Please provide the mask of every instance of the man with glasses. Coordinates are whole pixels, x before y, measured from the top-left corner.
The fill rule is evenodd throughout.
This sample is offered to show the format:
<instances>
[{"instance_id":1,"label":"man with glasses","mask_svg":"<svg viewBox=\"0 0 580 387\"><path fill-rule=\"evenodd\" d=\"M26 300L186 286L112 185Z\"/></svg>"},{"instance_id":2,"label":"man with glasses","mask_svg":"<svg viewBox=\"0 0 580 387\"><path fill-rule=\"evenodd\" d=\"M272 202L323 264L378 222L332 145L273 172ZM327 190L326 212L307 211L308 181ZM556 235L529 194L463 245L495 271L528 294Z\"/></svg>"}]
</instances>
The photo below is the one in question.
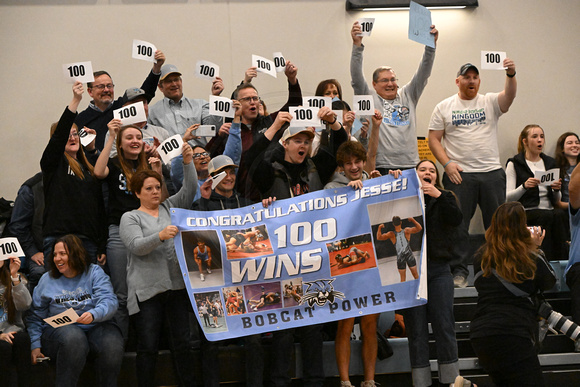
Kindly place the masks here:
<instances>
[{"instance_id":1,"label":"man with glasses","mask_svg":"<svg viewBox=\"0 0 580 387\"><path fill-rule=\"evenodd\" d=\"M362 72L364 44L362 44L361 27L357 20L350 31L353 42L350 67L352 83L355 95L373 95L375 107L383 114L383 120L380 126L379 143L376 159L376 168L384 176L391 170L414 168L419 161L416 131L416 106L431 73L435 55L435 49L425 45L425 50L417 71L407 84L399 88L395 71L390 67L385 66L377 68L373 74L373 92L368 86ZM432 24L430 33L434 36L435 44L438 38L438 32Z\"/></svg>"},{"instance_id":2,"label":"man with glasses","mask_svg":"<svg viewBox=\"0 0 580 387\"><path fill-rule=\"evenodd\" d=\"M164 95L163 99L150 107L149 116L148 120L151 124L162 127L168 131L171 136L176 134L183 135L194 124L213 125L220 129L222 122L222 118L217 116L213 116L209 114L209 103L203 99L191 99L183 96L183 85L181 75L176 66L171 64L167 64L162 67L158 85L159 89ZM219 96L224 89L222 79L218 77L213 81L211 91L212 95ZM189 142L192 147L196 145L206 146L207 142L206 138L195 138Z\"/></svg>"},{"instance_id":3,"label":"man with glasses","mask_svg":"<svg viewBox=\"0 0 580 387\"><path fill-rule=\"evenodd\" d=\"M249 82L254 75L249 77L246 75L245 81L237 87L233 94L233 99L239 101L241 108L239 112L239 118L234 119L230 130L239 128L241 135L242 151L240 167L238 171L236 189L243 196L255 202L259 202L261 198L259 191L248 177L248 170L250 166L245 164L245 160L244 156L246 152L253 144L273 123L280 111L288 112L290 106L298 106L302 104L302 95L300 86L297 77L297 67L289 61L287 61L285 71L288 81L288 88L289 96L285 105L278 111L266 116L261 115L259 111L261 103L257 90L253 84ZM222 154L223 144L227 140L227 136L218 135L207 145L212 155ZM250 68L246 74L250 72ZM277 140L281 135L279 134Z\"/></svg>"},{"instance_id":4,"label":"man with glasses","mask_svg":"<svg viewBox=\"0 0 580 387\"><path fill-rule=\"evenodd\" d=\"M498 121L500 116L508 111L516 95L517 88L515 63L507 57L503 63L506 73L504 90L498 93L478 94L480 84L479 71L472 63L466 63L459 69L455 82L458 88L458 93L440 102L434 109L429 125L429 145L432 152L445 170L442 181L445 188L454 192L459 200L463 216L463 221L460 230L461 236L458 246L461 262L452 266L455 287L467 287L469 255L469 225L478 204L481 210L485 229L490 226L493 213L505 201L506 191L506 175L500 163L498 141Z\"/></svg>"},{"instance_id":5,"label":"man with glasses","mask_svg":"<svg viewBox=\"0 0 580 387\"><path fill-rule=\"evenodd\" d=\"M87 89L89 94L93 99L85 110L79 113L75 121L79 129L86 127L96 130L96 144L97 149L102 150L105 142L105 137L108 132L107 124L113 119L113 111L118 108L122 107L124 101L121 97L116 100L114 98L114 84L110 75L105 71L94 72L94 81L87 83ZM158 63L153 64L152 70L147 77L141 87L145 91L148 102L154 97L162 66L165 61L165 56L162 51L157 50L154 55Z\"/></svg>"}]
</instances>

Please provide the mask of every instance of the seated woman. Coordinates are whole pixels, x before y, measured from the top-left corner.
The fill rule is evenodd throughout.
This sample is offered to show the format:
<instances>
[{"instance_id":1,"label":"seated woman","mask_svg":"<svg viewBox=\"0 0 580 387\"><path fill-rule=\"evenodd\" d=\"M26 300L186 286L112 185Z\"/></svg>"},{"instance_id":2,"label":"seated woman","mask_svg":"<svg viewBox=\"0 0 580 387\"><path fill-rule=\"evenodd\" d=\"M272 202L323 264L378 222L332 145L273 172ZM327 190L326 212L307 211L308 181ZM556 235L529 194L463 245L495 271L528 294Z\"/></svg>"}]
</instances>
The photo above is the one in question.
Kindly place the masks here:
<instances>
[{"instance_id":1,"label":"seated woman","mask_svg":"<svg viewBox=\"0 0 580 387\"><path fill-rule=\"evenodd\" d=\"M35 289L28 324L32 351L31 355L32 363L36 364L38 359L48 356L56 363L56 386L76 386L83 367L90 352L95 356L96 385L101 386L116 386L124 352L124 344L120 329L111 319L119 306L109 278L99 266L90 263L81 240L77 236L71 234L56 238L48 261L49 271L43 275ZM43 320L66 311L71 308L80 316L74 323L56 328L49 325Z\"/></svg>"},{"instance_id":2,"label":"seated woman","mask_svg":"<svg viewBox=\"0 0 580 387\"><path fill-rule=\"evenodd\" d=\"M495 384L499 386L544 386L543 377L534 342L538 335L537 307L531 299L539 292L552 288L556 281L555 275L539 248L543 238L543 233L540 227L534 227L531 232L526 226L526 213L520 202L509 202L501 205L494 214L490 226L485 234L486 242L478 252L474 263L475 285L478 295L478 302L474 317L471 323L471 343L483 368L487 371Z\"/></svg>"},{"instance_id":3,"label":"seated woman","mask_svg":"<svg viewBox=\"0 0 580 387\"><path fill-rule=\"evenodd\" d=\"M127 264L127 279L128 293L127 304L129 315L133 316L137 334L137 353L136 364L137 378L139 386L152 386L155 380L155 371L160 337L165 321L169 322L168 326L170 341L169 345L175 360L176 376L180 386L195 386L193 353L189 345L189 314L191 306L173 243L173 238L178 234L178 228L171 224L171 215L170 208L189 208L197 189L197 177L193 164L193 152L188 143L183 144L184 183L178 193L162 202L162 191L163 179L157 172L150 170L142 170L134 174L130 182L131 187L140 202L139 208L122 214L120 225L120 236L128 251Z\"/></svg>"},{"instance_id":4,"label":"seated woman","mask_svg":"<svg viewBox=\"0 0 580 387\"><path fill-rule=\"evenodd\" d=\"M546 232L546 236L543 242L542 247L548 260L563 258L556 255L556 251L563 242L557 230L561 230L562 225L554 221L554 207L560 199L561 178L557 180L550 186L541 185L540 180L534 177L535 171L547 171L556 167L555 160L543 153L545 142L543 129L538 125L532 124L526 126L520 134L518 142L518 154L508 160L506 170L506 201L518 201L525 207L527 218L527 225L532 226L541 226Z\"/></svg>"},{"instance_id":5,"label":"seated woman","mask_svg":"<svg viewBox=\"0 0 580 387\"><path fill-rule=\"evenodd\" d=\"M26 285L26 281L19 273L21 262L18 257L10 257L9 259L0 261L0 379L0 385L10 385L10 376L9 367L12 365L16 366L19 386L30 386L30 338L25 329L21 314L30 308L31 297Z\"/></svg>"}]
</instances>

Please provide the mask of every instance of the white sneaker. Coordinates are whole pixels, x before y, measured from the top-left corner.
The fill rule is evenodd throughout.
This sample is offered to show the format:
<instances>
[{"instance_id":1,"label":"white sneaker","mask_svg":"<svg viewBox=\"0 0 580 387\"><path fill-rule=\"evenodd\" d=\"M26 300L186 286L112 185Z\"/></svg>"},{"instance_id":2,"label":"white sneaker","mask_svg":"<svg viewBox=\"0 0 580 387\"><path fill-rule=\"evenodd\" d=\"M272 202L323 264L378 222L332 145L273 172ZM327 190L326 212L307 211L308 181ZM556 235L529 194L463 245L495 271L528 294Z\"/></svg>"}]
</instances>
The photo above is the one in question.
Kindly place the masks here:
<instances>
[{"instance_id":1,"label":"white sneaker","mask_svg":"<svg viewBox=\"0 0 580 387\"><path fill-rule=\"evenodd\" d=\"M380 385L373 380L367 380L369 381L365 381L361 382L361 387L373 387L378 386Z\"/></svg>"},{"instance_id":2,"label":"white sneaker","mask_svg":"<svg viewBox=\"0 0 580 387\"><path fill-rule=\"evenodd\" d=\"M208 266L207 271L208 272L206 273L211 274L211 270Z\"/></svg>"},{"instance_id":3,"label":"white sneaker","mask_svg":"<svg viewBox=\"0 0 580 387\"><path fill-rule=\"evenodd\" d=\"M340 381L340 386L343 387L353 387L350 381Z\"/></svg>"},{"instance_id":4,"label":"white sneaker","mask_svg":"<svg viewBox=\"0 0 580 387\"><path fill-rule=\"evenodd\" d=\"M200 277L201 281L205 281L205 277L203 273L202 275L200 272Z\"/></svg>"},{"instance_id":5,"label":"white sneaker","mask_svg":"<svg viewBox=\"0 0 580 387\"><path fill-rule=\"evenodd\" d=\"M467 287L468 283L467 278L461 275L458 275L454 277L454 287L457 288L463 288Z\"/></svg>"}]
</instances>

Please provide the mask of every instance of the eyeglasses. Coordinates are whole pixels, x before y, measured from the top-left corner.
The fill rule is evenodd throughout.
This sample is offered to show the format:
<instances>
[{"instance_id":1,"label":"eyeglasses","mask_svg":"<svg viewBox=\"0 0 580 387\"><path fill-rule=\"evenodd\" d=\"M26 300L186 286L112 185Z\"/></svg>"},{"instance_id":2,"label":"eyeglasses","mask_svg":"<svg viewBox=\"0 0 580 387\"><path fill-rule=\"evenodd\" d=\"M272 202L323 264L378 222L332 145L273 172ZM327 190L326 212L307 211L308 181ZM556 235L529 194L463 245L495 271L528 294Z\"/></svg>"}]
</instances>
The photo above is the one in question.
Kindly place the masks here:
<instances>
[{"instance_id":1,"label":"eyeglasses","mask_svg":"<svg viewBox=\"0 0 580 387\"><path fill-rule=\"evenodd\" d=\"M200 153L194 153L193 156L194 159L198 159L202 157L209 157L209 153L207 152L202 152Z\"/></svg>"},{"instance_id":2,"label":"eyeglasses","mask_svg":"<svg viewBox=\"0 0 580 387\"><path fill-rule=\"evenodd\" d=\"M389 78L391 79L383 78L385 79L380 79L376 82L379 83L387 83L391 82L393 83L397 81L399 79L395 78Z\"/></svg>"},{"instance_id":3,"label":"eyeglasses","mask_svg":"<svg viewBox=\"0 0 580 387\"><path fill-rule=\"evenodd\" d=\"M74 138L79 137L79 133L77 132L73 132L75 133L71 133L69 136L69 138Z\"/></svg>"},{"instance_id":4,"label":"eyeglasses","mask_svg":"<svg viewBox=\"0 0 580 387\"><path fill-rule=\"evenodd\" d=\"M101 84L97 85L92 85L91 89L92 88L96 88L100 90L104 90L105 88L112 89L113 89L115 85L113 84Z\"/></svg>"},{"instance_id":5,"label":"eyeglasses","mask_svg":"<svg viewBox=\"0 0 580 387\"><path fill-rule=\"evenodd\" d=\"M251 96L253 97L246 97L238 99L238 101L243 102L257 102L261 101L260 97L256 96Z\"/></svg>"}]
</instances>

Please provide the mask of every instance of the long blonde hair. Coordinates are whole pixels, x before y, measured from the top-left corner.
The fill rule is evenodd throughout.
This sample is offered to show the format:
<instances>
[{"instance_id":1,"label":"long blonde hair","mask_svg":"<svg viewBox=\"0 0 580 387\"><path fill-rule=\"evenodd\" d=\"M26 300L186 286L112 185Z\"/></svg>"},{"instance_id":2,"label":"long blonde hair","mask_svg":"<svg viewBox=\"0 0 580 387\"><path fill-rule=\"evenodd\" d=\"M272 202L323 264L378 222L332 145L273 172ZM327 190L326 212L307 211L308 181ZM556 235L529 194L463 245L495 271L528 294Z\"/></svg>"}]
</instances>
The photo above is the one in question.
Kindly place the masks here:
<instances>
[{"instance_id":1,"label":"long blonde hair","mask_svg":"<svg viewBox=\"0 0 580 387\"><path fill-rule=\"evenodd\" d=\"M71 169L77 177L83 180L85 179L82 166L83 166L88 170L90 175L94 177L94 168L92 164L88 161L85 155L83 147L79 143L79 149L76 154L77 158L76 159L69 155L68 153L64 152L64 154ZM50 135L52 136L57 128L58 122L51 125ZM71 128L75 128L78 134L78 127L74 123Z\"/></svg>"},{"instance_id":2,"label":"long blonde hair","mask_svg":"<svg viewBox=\"0 0 580 387\"><path fill-rule=\"evenodd\" d=\"M485 234L486 244L480 249L481 255L481 266L484 277L490 277L493 268L504 279L513 283L521 283L526 280L533 279L536 271L536 262L534 255L538 253L538 248L532 239L530 231L527 227L525 210L520 202L507 202L498 207L492 218L491 224Z\"/></svg>"}]
</instances>

